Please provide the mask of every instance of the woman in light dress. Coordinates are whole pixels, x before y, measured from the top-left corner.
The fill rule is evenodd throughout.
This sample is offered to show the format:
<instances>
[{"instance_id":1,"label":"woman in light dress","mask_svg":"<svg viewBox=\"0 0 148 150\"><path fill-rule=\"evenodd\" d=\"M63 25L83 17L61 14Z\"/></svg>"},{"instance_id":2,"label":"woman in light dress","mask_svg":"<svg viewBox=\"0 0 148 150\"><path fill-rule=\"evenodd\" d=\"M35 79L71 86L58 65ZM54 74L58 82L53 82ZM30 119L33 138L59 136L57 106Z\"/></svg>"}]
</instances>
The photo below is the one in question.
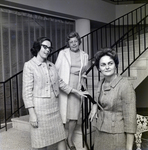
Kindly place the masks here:
<instances>
[{"instance_id":1,"label":"woman in light dress","mask_svg":"<svg viewBox=\"0 0 148 150\"><path fill-rule=\"evenodd\" d=\"M83 87L82 86L85 88L86 86L84 81L86 76L85 73L87 69L88 63L88 54L80 49L81 40L79 34L76 32L71 32L67 37L67 48L61 50L56 61L55 65L58 71L60 78L62 78L65 83L70 85L70 86L79 90ZM81 97L73 94L72 93L68 95L67 95L61 91L60 92L59 98L60 104L60 111L62 118L63 123L66 124L67 121L68 123L68 132L67 143L70 149L72 150L76 150L76 148L73 142L73 138L74 132L79 116L81 105Z\"/></svg>"}]
</instances>

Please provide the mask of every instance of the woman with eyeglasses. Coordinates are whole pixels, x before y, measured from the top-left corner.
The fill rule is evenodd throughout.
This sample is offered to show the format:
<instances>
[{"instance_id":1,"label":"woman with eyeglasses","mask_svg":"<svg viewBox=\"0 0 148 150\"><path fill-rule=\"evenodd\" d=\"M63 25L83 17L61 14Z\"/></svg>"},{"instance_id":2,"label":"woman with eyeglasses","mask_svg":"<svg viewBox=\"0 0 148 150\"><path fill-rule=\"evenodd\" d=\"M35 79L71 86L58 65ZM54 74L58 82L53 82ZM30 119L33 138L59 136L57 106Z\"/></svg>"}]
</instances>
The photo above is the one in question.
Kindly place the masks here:
<instances>
[{"instance_id":1,"label":"woman with eyeglasses","mask_svg":"<svg viewBox=\"0 0 148 150\"><path fill-rule=\"evenodd\" d=\"M32 148L37 149L43 150L47 150L47 147L56 143L58 143L58 150L66 150L65 139L65 132L64 128L59 111L58 97L59 93L59 87L66 94L72 93L84 96L84 93L83 93L72 88L63 82L63 80L59 78L57 71L54 65L54 64L47 60L47 58L49 55L52 49L52 43L49 38L45 37L42 37L37 39L34 43L32 49L31 47L31 52L34 57L27 62L25 62L23 70L23 98L25 106L25 108L27 108L29 112L29 119L31 126L31 140Z\"/></svg>"},{"instance_id":2,"label":"woman with eyeglasses","mask_svg":"<svg viewBox=\"0 0 148 150\"><path fill-rule=\"evenodd\" d=\"M99 83L97 92L96 97L96 104L94 104L90 113L89 119L91 122L96 115L97 113L97 121L95 125L96 127L94 146L94 150L132 150L133 146L134 136L135 131L136 133L136 101L135 92L131 84L128 79L119 75L118 75L116 70L118 66L119 62L118 57L116 53L113 49L109 48L105 48L98 51L95 55L95 64L99 72L100 71L104 77Z\"/></svg>"},{"instance_id":3,"label":"woman with eyeglasses","mask_svg":"<svg viewBox=\"0 0 148 150\"><path fill-rule=\"evenodd\" d=\"M85 75L88 65L88 54L82 50L80 49L81 39L78 33L74 31L75 32L71 32L67 37L67 48L61 50L56 61L55 65L58 71L59 75L63 80L66 84L68 84L74 88L78 89L79 90L83 87L85 90L86 88L85 81L86 75ZM61 91L60 90L59 101L60 107L60 111L62 118L63 124L69 123L68 124L68 131L67 144L70 149L71 150L76 150L76 148L73 142L73 139L74 131L78 121L81 108L81 98L82 97L71 94L67 95Z\"/></svg>"}]
</instances>

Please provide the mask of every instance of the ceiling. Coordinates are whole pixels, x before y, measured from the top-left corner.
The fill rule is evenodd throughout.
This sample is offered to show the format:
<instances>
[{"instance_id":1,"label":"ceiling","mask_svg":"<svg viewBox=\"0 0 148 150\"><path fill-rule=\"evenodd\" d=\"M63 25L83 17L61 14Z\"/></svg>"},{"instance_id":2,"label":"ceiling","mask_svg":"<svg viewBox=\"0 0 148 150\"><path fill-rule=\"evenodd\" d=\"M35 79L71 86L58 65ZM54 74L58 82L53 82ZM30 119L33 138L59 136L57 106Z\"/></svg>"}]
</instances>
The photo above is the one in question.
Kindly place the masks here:
<instances>
[{"instance_id":1,"label":"ceiling","mask_svg":"<svg viewBox=\"0 0 148 150\"><path fill-rule=\"evenodd\" d=\"M148 3L148 0L103 0L105 1L116 5L123 4L143 4L141 3L145 4L143 3Z\"/></svg>"}]
</instances>

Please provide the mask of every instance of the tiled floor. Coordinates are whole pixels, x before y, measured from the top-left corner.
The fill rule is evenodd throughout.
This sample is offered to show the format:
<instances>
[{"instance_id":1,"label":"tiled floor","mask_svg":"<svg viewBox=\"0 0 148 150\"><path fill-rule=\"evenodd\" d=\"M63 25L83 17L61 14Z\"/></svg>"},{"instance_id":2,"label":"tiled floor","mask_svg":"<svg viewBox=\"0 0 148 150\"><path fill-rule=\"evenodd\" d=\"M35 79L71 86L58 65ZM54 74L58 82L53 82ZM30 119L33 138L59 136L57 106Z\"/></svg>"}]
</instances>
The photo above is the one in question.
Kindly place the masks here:
<instances>
[{"instance_id":1,"label":"tiled floor","mask_svg":"<svg viewBox=\"0 0 148 150\"><path fill-rule=\"evenodd\" d=\"M14 129L15 128L12 128L8 129L8 131L4 131L0 132L0 150L32 150L31 147L30 136L29 132L23 131L24 132ZM57 150L57 146L55 145L50 147L49 146L48 150Z\"/></svg>"}]
</instances>

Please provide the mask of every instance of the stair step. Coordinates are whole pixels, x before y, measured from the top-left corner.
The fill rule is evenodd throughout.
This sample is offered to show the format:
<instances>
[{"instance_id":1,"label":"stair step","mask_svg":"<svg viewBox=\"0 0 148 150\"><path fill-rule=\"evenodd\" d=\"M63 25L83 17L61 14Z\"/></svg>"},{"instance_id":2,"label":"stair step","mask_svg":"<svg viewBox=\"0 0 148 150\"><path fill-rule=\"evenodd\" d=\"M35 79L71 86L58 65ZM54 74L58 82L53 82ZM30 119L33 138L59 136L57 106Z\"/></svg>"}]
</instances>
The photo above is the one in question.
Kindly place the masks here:
<instances>
[{"instance_id":1,"label":"stair step","mask_svg":"<svg viewBox=\"0 0 148 150\"><path fill-rule=\"evenodd\" d=\"M18 118L13 118L11 119L12 123L12 127L18 130L25 131L31 132L30 131L30 126L29 119L29 115L24 115L26 116L16 117Z\"/></svg>"}]
</instances>

